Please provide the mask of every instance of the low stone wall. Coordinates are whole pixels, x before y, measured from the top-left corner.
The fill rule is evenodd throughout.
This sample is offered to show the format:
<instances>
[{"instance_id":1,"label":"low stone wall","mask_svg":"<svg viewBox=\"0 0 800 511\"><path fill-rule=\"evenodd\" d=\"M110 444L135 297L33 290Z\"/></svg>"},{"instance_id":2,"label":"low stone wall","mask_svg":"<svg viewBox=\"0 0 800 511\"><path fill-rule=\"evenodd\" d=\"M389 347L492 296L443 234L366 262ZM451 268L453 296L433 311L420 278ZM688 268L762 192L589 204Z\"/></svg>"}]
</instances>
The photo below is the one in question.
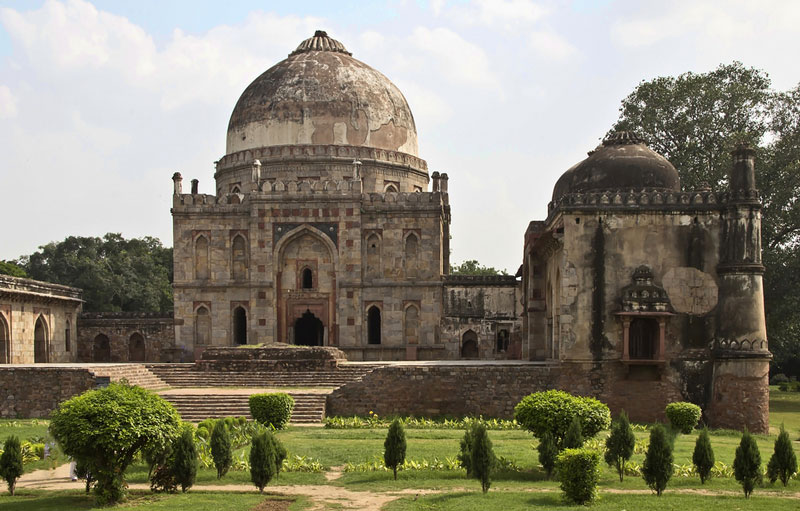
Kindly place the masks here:
<instances>
[{"instance_id":1,"label":"low stone wall","mask_svg":"<svg viewBox=\"0 0 800 511\"><path fill-rule=\"evenodd\" d=\"M0 367L0 418L46 418L63 401L73 396L95 387L95 377L88 368L66 367Z\"/></svg>"},{"instance_id":2,"label":"low stone wall","mask_svg":"<svg viewBox=\"0 0 800 511\"><path fill-rule=\"evenodd\" d=\"M256 348L246 347L214 347L208 348L203 351L201 360L195 361L195 369L201 371L312 371L336 369L340 361L346 361L346 355L338 349L330 347L303 347L283 345Z\"/></svg>"},{"instance_id":3,"label":"low stone wall","mask_svg":"<svg viewBox=\"0 0 800 511\"><path fill-rule=\"evenodd\" d=\"M513 364L449 365L442 363L435 365L393 365L376 368L360 381L346 384L328 396L326 410L327 415L366 415L371 411L380 415L449 416L473 416L482 415L487 417L512 418L515 406L523 397L533 392L555 388L557 384L560 370L557 366L537 364Z\"/></svg>"}]
</instances>

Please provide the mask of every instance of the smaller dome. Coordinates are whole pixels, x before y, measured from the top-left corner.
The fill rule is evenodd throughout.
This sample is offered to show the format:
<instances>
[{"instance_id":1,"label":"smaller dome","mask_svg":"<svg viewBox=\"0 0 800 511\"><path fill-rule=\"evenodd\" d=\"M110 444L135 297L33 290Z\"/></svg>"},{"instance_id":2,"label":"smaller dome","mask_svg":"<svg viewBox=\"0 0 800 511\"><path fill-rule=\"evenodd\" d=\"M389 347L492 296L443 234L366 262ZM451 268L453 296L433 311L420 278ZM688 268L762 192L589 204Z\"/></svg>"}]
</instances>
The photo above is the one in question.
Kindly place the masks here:
<instances>
[{"instance_id":1,"label":"smaller dome","mask_svg":"<svg viewBox=\"0 0 800 511\"><path fill-rule=\"evenodd\" d=\"M587 158L569 169L558 179L553 192L553 202L566 195L572 193L619 190L640 190L644 189L674 191L680 191L680 184L678 172L668 160L648 147L642 138L631 132L622 131L610 134L597 149L591 152Z\"/></svg>"}]
</instances>

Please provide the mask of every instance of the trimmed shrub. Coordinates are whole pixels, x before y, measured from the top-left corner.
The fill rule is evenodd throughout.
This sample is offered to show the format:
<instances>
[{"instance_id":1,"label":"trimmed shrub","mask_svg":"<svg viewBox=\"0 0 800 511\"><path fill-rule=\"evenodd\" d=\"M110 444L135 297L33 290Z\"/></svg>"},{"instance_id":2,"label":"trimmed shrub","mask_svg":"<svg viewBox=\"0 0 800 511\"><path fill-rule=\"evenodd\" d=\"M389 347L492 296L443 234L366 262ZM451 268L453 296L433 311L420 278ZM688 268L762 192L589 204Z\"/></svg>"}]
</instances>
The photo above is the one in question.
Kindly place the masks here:
<instances>
[{"instance_id":1,"label":"trimmed shrub","mask_svg":"<svg viewBox=\"0 0 800 511\"><path fill-rule=\"evenodd\" d=\"M481 485L483 493L487 492L490 486L490 478L491 472L496 464L496 458L493 451L492 444L490 440L485 426L481 422L477 422L472 425L472 441L470 457L472 465L472 473L475 478L481 481Z\"/></svg>"},{"instance_id":2,"label":"trimmed shrub","mask_svg":"<svg viewBox=\"0 0 800 511\"><path fill-rule=\"evenodd\" d=\"M278 478L284 461L287 457L288 454L286 449L277 437L273 433L268 437L272 445L272 449L274 453L275 471L275 476Z\"/></svg>"},{"instance_id":3,"label":"trimmed shrub","mask_svg":"<svg viewBox=\"0 0 800 511\"><path fill-rule=\"evenodd\" d=\"M600 456L598 452L590 449L580 448L576 449L566 449L558 455L556 462L556 472L566 499L581 505L588 503L594 500L600 475L599 465L600 461Z\"/></svg>"},{"instance_id":4,"label":"trimmed shrub","mask_svg":"<svg viewBox=\"0 0 800 511\"><path fill-rule=\"evenodd\" d=\"M620 413L618 420L613 423L610 435L605 442L606 450L604 457L607 464L613 467L617 470L621 482L622 482L625 468L625 464L632 456L634 452L635 444L636 439L626 414L623 409Z\"/></svg>"},{"instance_id":5,"label":"trimmed shrub","mask_svg":"<svg viewBox=\"0 0 800 511\"><path fill-rule=\"evenodd\" d=\"M790 381L784 382L778 385L780 391L787 392L800 392L800 382L796 381Z\"/></svg>"},{"instance_id":6,"label":"trimmed shrub","mask_svg":"<svg viewBox=\"0 0 800 511\"><path fill-rule=\"evenodd\" d=\"M745 429L741 439L740 444L736 449L734 463L734 477L742 486L746 498L749 498L756 484L760 483L762 478L760 453L756 442L750 433Z\"/></svg>"},{"instance_id":7,"label":"trimmed shrub","mask_svg":"<svg viewBox=\"0 0 800 511\"><path fill-rule=\"evenodd\" d=\"M700 407L692 403L686 402L675 402L667 405L665 411L667 417L673 430L686 434L690 434L697 424L700 418L702 411Z\"/></svg>"},{"instance_id":8,"label":"trimmed shrub","mask_svg":"<svg viewBox=\"0 0 800 511\"><path fill-rule=\"evenodd\" d=\"M255 420L267 426L271 425L276 429L283 429L290 421L295 402L293 398L289 394L283 393L263 393L249 396L249 405L251 414Z\"/></svg>"},{"instance_id":9,"label":"trimmed shrub","mask_svg":"<svg viewBox=\"0 0 800 511\"><path fill-rule=\"evenodd\" d=\"M9 493L14 496L16 483L19 478L24 473L22 453L20 441L17 436L10 436L5 441L2 455L0 455L0 476L7 482Z\"/></svg>"},{"instance_id":10,"label":"trimmed shrub","mask_svg":"<svg viewBox=\"0 0 800 511\"><path fill-rule=\"evenodd\" d=\"M767 476L772 484L778 479L782 481L783 486L787 486L789 480L797 470L797 461L789 435L782 425L779 435L774 444L774 451L767 465Z\"/></svg>"},{"instance_id":11,"label":"trimmed shrub","mask_svg":"<svg viewBox=\"0 0 800 511\"><path fill-rule=\"evenodd\" d=\"M649 445L647 450L642 468L642 476L650 488L656 492L660 497L673 473L673 461L672 446L668 438L665 428L662 425L658 424L651 429Z\"/></svg>"},{"instance_id":12,"label":"trimmed shrub","mask_svg":"<svg viewBox=\"0 0 800 511\"><path fill-rule=\"evenodd\" d=\"M230 431L227 425L224 421L218 421L214 424L210 439L210 449L214 465L217 471L217 476L219 480L226 475L232 464L233 459L232 452Z\"/></svg>"},{"instance_id":13,"label":"trimmed shrub","mask_svg":"<svg viewBox=\"0 0 800 511\"><path fill-rule=\"evenodd\" d=\"M460 466L466 470L467 477L473 477L472 468L472 450L473 440L472 427L468 426L460 442L460 451L457 457Z\"/></svg>"},{"instance_id":14,"label":"trimmed shrub","mask_svg":"<svg viewBox=\"0 0 800 511\"><path fill-rule=\"evenodd\" d=\"M715 456L710 441L708 430L705 426L699 435L698 435L692 457L693 464L701 480L701 484L704 484L711 474L711 470L714 466L715 462Z\"/></svg>"},{"instance_id":15,"label":"trimmed shrub","mask_svg":"<svg viewBox=\"0 0 800 511\"><path fill-rule=\"evenodd\" d=\"M270 431L263 431L253 437L249 458L250 466L251 480L262 494L264 488L273 477L277 475L277 454L275 450L276 443L274 437Z\"/></svg>"},{"instance_id":16,"label":"trimmed shrub","mask_svg":"<svg viewBox=\"0 0 800 511\"><path fill-rule=\"evenodd\" d=\"M578 449L583 447L584 441L582 434L582 429L580 417L576 415L572 420L569 427L566 432L562 444L562 449Z\"/></svg>"},{"instance_id":17,"label":"trimmed shrub","mask_svg":"<svg viewBox=\"0 0 800 511\"><path fill-rule=\"evenodd\" d=\"M543 467L549 479L552 475L559 452L552 435L548 430L542 437L537 448L539 454L538 458Z\"/></svg>"},{"instance_id":18,"label":"trimmed shrub","mask_svg":"<svg viewBox=\"0 0 800 511\"><path fill-rule=\"evenodd\" d=\"M552 390L530 394L524 398L515 406L515 419L526 429L532 432L536 437L541 439L545 432L550 432L553 436L557 446L561 447L565 435L574 417L579 417L581 422L581 433L584 438L592 438L599 432L609 427L611 421L610 412L607 406L594 398L574 396L562 391Z\"/></svg>"},{"instance_id":19,"label":"trimmed shrub","mask_svg":"<svg viewBox=\"0 0 800 511\"><path fill-rule=\"evenodd\" d=\"M406 450L406 439L402 421L396 418L390 426L384 444L384 463L386 467L392 469L395 481L397 478L397 470L398 466L402 465L405 460Z\"/></svg>"},{"instance_id":20,"label":"trimmed shrub","mask_svg":"<svg viewBox=\"0 0 800 511\"><path fill-rule=\"evenodd\" d=\"M182 492L186 492L195 483L199 463L197 450L195 444L193 427L190 425L185 425L182 429L181 434L176 441L173 450L172 470L176 483L180 485Z\"/></svg>"}]
</instances>

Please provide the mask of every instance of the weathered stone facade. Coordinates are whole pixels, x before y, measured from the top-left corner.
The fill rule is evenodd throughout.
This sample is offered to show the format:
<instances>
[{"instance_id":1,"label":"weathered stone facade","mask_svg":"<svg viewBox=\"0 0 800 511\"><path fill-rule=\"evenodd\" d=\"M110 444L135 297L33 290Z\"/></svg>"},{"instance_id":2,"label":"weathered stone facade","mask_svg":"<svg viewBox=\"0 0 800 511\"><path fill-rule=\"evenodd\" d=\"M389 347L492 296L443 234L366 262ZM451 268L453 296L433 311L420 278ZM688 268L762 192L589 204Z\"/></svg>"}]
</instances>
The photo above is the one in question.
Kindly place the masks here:
<instances>
[{"instance_id":1,"label":"weathered stone facade","mask_svg":"<svg viewBox=\"0 0 800 511\"><path fill-rule=\"evenodd\" d=\"M33 280L0 275L0 364L29 364L34 363L73 362L77 360L77 320L82 304L80 289Z\"/></svg>"},{"instance_id":2,"label":"weathered stone facade","mask_svg":"<svg viewBox=\"0 0 800 511\"><path fill-rule=\"evenodd\" d=\"M78 319L78 362L182 362L183 350L174 350L174 322L171 314L165 315L152 313L110 312L101 313L82 313Z\"/></svg>"},{"instance_id":3,"label":"weathered stone facade","mask_svg":"<svg viewBox=\"0 0 800 511\"><path fill-rule=\"evenodd\" d=\"M574 392L595 396L617 409L624 408L634 420L662 419L665 405L674 400L689 400L701 406L710 425L767 432L767 375L769 360L765 329L760 248L760 204L755 186L752 150L737 149L728 190L717 194L709 190L680 191L676 170L637 138L625 133L611 136L585 160L566 172L557 184L547 220L530 223L525 240L523 286L525 313L522 326L534 360L559 362L562 366L560 386Z\"/></svg>"},{"instance_id":4,"label":"weathered stone facade","mask_svg":"<svg viewBox=\"0 0 800 511\"><path fill-rule=\"evenodd\" d=\"M280 342L290 344L337 347L353 360L404 360L461 358L464 332L448 323L442 328L445 285L442 278L449 272L449 234L450 212L447 174L428 174L426 162L418 157L414 119L401 93L386 78L354 58L337 42L318 32L286 59L257 78L244 92L232 114L228 137L228 154L216 163L216 195L201 195L195 179L189 194L183 193L182 177L175 173L173 209L174 236L175 346L184 350L186 359L197 359L207 347ZM496 342L485 339L503 330L499 358L521 353L516 313L500 313L498 307L515 311L513 278L499 286L507 291L505 301L472 325L488 349L476 350L482 358L495 358ZM495 297L498 286L494 282L486 296ZM499 331L492 322L494 316L504 322Z\"/></svg>"}]
</instances>

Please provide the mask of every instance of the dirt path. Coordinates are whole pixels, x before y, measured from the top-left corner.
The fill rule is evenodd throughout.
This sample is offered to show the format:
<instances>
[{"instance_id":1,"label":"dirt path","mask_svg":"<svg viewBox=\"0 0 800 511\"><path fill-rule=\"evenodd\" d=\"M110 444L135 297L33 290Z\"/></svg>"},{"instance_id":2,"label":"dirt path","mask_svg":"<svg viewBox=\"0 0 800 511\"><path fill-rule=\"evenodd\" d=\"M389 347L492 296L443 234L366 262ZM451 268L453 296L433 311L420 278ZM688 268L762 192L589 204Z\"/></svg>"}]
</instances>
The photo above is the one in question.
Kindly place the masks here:
<instances>
[{"instance_id":1,"label":"dirt path","mask_svg":"<svg viewBox=\"0 0 800 511\"><path fill-rule=\"evenodd\" d=\"M331 485L282 485L267 487L267 494L290 496L304 496L312 502L311 510L320 510L328 506L369 511L378 511L386 504L399 498L411 495L424 495L449 492L470 491L475 489L461 488L448 488L439 490L408 489L397 491L376 492L370 491L357 491ZM50 490L84 489L86 484L82 481L72 482L69 477L69 464L64 464L52 470L39 470L23 475L17 483L17 488L24 488ZM233 485L194 485L193 489L207 491L249 492L257 491L252 485L231 484ZM738 495L742 493L725 489L712 491L702 489L681 488L683 489L667 489L669 493L693 494L708 496ZM652 492L647 489L626 489L604 488L599 493L632 494L648 494ZM332 467L325 475L327 481L334 481L341 476L343 467ZM559 490L551 488L526 488L528 489L498 490L493 491L554 492ZM786 493L768 492L772 497L792 499L800 499L800 493ZM149 484L132 484L129 488L149 490Z\"/></svg>"}]
</instances>

